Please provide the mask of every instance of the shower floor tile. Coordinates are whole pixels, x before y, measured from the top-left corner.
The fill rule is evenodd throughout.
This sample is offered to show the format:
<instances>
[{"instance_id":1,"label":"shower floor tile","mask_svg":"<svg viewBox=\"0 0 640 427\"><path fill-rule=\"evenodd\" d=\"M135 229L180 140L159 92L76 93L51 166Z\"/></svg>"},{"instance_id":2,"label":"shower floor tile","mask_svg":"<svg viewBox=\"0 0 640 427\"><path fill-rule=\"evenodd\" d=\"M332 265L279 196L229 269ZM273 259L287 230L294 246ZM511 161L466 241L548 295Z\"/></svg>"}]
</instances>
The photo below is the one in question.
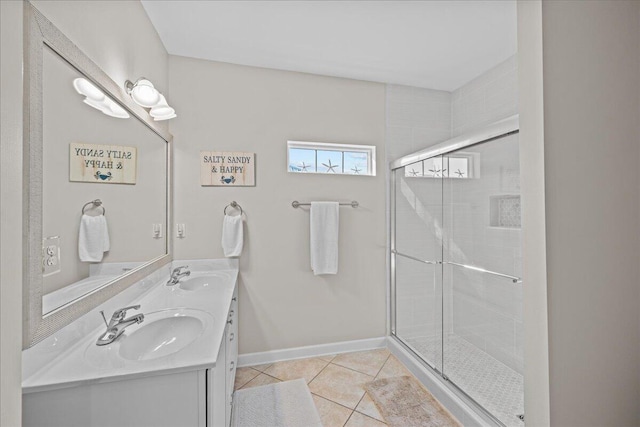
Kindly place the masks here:
<instances>
[{"instance_id":1,"label":"shower floor tile","mask_svg":"<svg viewBox=\"0 0 640 427\"><path fill-rule=\"evenodd\" d=\"M456 335L451 334L446 339L444 345L444 367L443 371L453 383L463 390L478 403L509 427L523 427L524 423L516 416L524 413L524 397L523 376L472 344ZM439 338L421 336L402 339L417 352L432 358L429 362L435 362L439 369L442 363Z\"/></svg>"}]
</instances>

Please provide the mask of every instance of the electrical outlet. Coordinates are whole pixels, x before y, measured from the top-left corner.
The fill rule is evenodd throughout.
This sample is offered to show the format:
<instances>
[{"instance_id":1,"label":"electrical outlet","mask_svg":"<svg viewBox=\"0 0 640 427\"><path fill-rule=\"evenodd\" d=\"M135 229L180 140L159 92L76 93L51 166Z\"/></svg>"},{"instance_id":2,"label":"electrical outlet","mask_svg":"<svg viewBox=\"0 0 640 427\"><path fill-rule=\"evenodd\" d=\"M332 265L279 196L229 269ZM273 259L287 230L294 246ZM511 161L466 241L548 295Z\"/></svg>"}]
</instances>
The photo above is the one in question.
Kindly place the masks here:
<instances>
[{"instance_id":1,"label":"electrical outlet","mask_svg":"<svg viewBox=\"0 0 640 427\"><path fill-rule=\"evenodd\" d=\"M60 236L51 236L43 239L42 254L42 265L43 277L45 277L60 272Z\"/></svg>"},{"instance_id":2,"label":"electrical outlet","mask_svg":"<svg viewBox=\"0 0 640 427\"><path fill-rule=\"evenodd\" d=\"M154 223L152 227L153 237L157 239L161 238L163 237L162 228L162 224L158 223Z\"/></svg>"},{"instance_id":3,"label":"electrical outlet","mask_svg":"<svg viewBox=\"0 0 640 427\"><path fill-rule=\"evenodd\" d=\"M184 223L179 223L181 224L176 224L176 237L181 238L185 238L186 236L186 227Z\"/></svg>"}]
</instances>

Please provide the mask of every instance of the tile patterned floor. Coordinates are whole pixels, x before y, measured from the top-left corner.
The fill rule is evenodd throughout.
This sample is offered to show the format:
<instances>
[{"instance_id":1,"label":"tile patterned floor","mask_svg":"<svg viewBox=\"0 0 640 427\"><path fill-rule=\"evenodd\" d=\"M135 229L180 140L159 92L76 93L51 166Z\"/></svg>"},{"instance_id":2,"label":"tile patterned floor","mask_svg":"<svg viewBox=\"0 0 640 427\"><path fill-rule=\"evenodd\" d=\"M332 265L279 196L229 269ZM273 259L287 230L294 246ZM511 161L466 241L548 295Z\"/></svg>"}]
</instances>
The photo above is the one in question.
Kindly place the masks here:
<instances>
[{"instance_id":1,"label":"tile patterned floor","mask_svg":"<svg viewBox=\"0 0 640 427\"><path fill-rule=\"evenodd\" d=\"M444 342L445 365L444 370L450 379L485 408L509 427L523 427L524 423L516 415L524 413L524 399L523 376L469 342L451 333ZM428 357L441 357L440 340L432 337L423 336L406 338L406 342L418 352Z\"/></svg>"},{"instance_id":2,"label":"tile patterned floor","mask_svg":"<svg viewBox=\"0 0 640 427\"><path fill-rule=\"evenodd\" d=\"M375 350L281 362L273 364L239 368L236 374L235 389L247 388L300 378L304 378L307 382L324 427L376 427L387 426L370 397L365 392L363 386L368 382L378 379L412 374L386 349Z\"/></svg>"}]
</instances>

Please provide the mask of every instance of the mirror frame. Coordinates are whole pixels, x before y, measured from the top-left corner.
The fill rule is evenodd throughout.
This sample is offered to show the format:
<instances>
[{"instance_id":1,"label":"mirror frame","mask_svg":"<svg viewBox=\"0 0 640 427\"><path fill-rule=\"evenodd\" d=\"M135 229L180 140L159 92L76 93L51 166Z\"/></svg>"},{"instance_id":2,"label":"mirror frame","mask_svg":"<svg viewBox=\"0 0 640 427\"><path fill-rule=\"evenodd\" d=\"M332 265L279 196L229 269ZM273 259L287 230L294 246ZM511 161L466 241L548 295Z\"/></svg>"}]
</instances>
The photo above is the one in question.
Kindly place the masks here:
<instances>
[{"instance_id":1,"label":"mirror frame","mask_svg":"<svg viewBox=\"0 0 640 427\"><path fill-rule=\"evenodd\" d=\"M24 88L23 135L23 288L23 349L29 348L98 306L151 273L172 261L173 255L173 240L169 231L172 220L172 136L168 131L166 122L160 123L153 120L146 110L134 103L124 90L115 82L29 2L24 1L24 49L23 56ZM46 314L42 314L43 279L42 272L42 251L43 173L41 163L43 148L43 102L42 83L43 51L45 44L133 115L133 120L139 120L166 142L166 222L165 227L166 253L153 259L107 283L93 291Z\"/></svg>"}]
</instances>

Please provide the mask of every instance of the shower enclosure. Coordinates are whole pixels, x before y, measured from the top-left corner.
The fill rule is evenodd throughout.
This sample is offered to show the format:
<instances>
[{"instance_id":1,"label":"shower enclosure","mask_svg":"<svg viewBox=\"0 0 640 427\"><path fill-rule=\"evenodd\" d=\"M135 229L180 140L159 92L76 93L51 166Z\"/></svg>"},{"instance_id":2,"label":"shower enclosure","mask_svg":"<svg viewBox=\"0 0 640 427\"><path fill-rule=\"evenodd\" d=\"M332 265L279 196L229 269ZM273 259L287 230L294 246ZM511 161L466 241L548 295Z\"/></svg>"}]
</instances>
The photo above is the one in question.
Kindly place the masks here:
<instances>
[{"instance_id":1,"label":"shower enclosure","mask_svg":"<svg viewBox=\"0 0 640 427\"><path fill-rule=\"evenodd\" d=\"M391 335L416 358L456 392L500 425L523 427L523 385L521 235L518 130L518 117L511 117L479 131L404 157L391 164Z\"/></svg>"}]
</instances>

